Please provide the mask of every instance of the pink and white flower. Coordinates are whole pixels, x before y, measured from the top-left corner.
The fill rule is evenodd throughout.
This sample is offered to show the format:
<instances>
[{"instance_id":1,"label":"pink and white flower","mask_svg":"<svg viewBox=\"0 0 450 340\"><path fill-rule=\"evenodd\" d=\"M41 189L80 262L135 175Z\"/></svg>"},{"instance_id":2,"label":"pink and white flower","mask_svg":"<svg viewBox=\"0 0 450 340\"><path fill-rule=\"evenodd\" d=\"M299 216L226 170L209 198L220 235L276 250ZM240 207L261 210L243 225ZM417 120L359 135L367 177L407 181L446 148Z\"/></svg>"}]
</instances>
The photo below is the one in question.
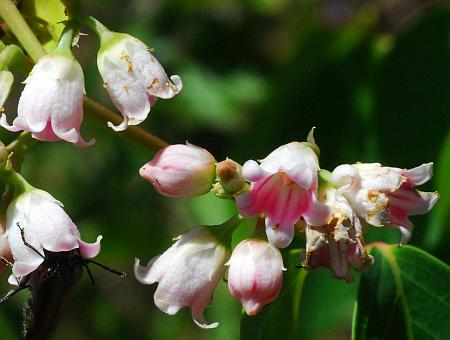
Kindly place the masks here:
<instances>
[{"instance_id":1,"label":"pink and white flower","mask_svg":"<svg viewBox=\"0 0 450 340\"><path fill-rule=\"evenodd\" d=\"M151 53L149 48L141 41L127 34L112 32L105 29L101 31L101 47L98 53L97 62L99 71L104 81L107 90L113 103L122 114L124 119L120 125L115 126L109 121L108 125L116 131L123 131L130 125L136 125L145 120L149 113L152 105L158 98L168 99L173 97L182 90L182 82L180 77L176 75L169 78L161 65Z\"/></svg>"},{"instance_id":2,"label":"pink and white flower","mask_svg":"<svg viewBox=\"0 0 450 340\"><path fill-rule=\"evenodd\" d=\"M261 214L265 216L266 232L271 244L280 248L287 247L293 239L294 231L294 225L302 216L309 225L322 225L326 223L331 210L317 199L316 192L318 182L317 175L319 168L317 155L307 143L292 142L276 149L258 164L255 160L249 160L243 165L242 174L251 183L250 191L236 197L236 201L240 214L247 217Z\"/></svg>"},{"instance_id":3,"label":"pink and white flower","mask_svg":"<svg viewBox=\"0 0 450 340\"><path fill-rule=\"evenodd\" d=\"M377 163L365 164L359 163L351 165L346 164L338 166L332 173L332 181L336 184L343 196L347 199L355 213L372 225L399 228L402 234L401 244L407 243L411 237L413 225L408 216L424 214L431 210L439 197L436 192L422 192L414 188L428 181L432 176L432 163L423 164L413 169L404 169L389 167L384 167Z\"/></svg>"},{"instance_id":4,"label":"pink and white flower","mask_svg":"<svg viewBox=\"0 0 450 340\"><path fill-rule=\"evenodd\" d=\"M134 270L137 280L144 284L152 284L158 281L158 286L154 296L154 302L160 310L170 315L174 315L183 307L187 306L191 308L193 321L201 328L217 328L218 323L207 324L203 315L203 311L210 303L214 290L222 278L225 270L224 264L229 259L230 253L229 249L220 243L207 227L197 227L184 234L163 254L149 261L148 266L141 266L140 261L136 259Z\"/></svg>"},{"instance_id":5,"label":"pink and white flower","mask_svg":"<svg viewBox=\"0 0 450 340\"><path fill-rule=\"evenodd\" d=\"M355 213L345 197L339 191L331 187L325 190L326 194L326 204L332 208L332 214L329 223L322 226L305 226L306 250L303 256L302 266L309 270L324 267L330 268L335 278L343 279L350 283L354 280L351 271L352 267L359 271L364 271L372 265L373 261L373 257L367 254L364 244L364 238L366 223L359 218Z\"/></svg>"},{"instance_id":6,"label":"pink and white flower","mask_svg":"<svg viewBox=\"0 0 450 340\"><path fill-rule=\"evenodd\" d=\"M285 269L283 265L283 260L279 250L265 241L256 239L247 239L238 244L234 250L228 263L229 267L228 276L228 284L231 294L241 302L245 310L248 315L256 315L266 305L274 301L279 295L282 285L282 274Z\"/></svg>"},{"instance_id":7,"label":"pink and white flower","mask_svg":"<svg viewBox=\"0 0 450 340\"><path fill-rule=\"evenodd\" d=\"M163 195L173 197L185 197L201 195L207 193L211 189L215 179L215 165L216 161L212 155L206 150L202 148L188 143L189 144L177 144L168 146L160 150L151 161L141 167L139 172L142 177L152 183L156 190Z\"/></svg>"},{"instance_id":8,"label":"pink and white flower","mask_svg":"<svg viewBox=\"0 0 450 340\"><path fill-rule=\"evenodd\" d=\"M96 243L87 243L81 240L79 231L70 218L62 208L62 204L45 191L34 189L21 194L8 205L6 218L7 224L7 235L9 244L14 261L12 272L15 277L20 277L25 276L37 269L44 260L42 257L25 244L21 234L21 229L23 230L25 240L41 254L44 255L44 250L55 252L64 252L79 248L81 255L85 258L93 258L99 253L101 236L98 236Z\"/></svg>"},{"instance_id":9,"label":"pink and white flower","mask_svg":"<svg viewBox=\"0 0 450 340\"><path fill-rule=\"evenodd\" d=\"M25 82L25 87L19 100L18 109L18 114L11 127L6 120L6 115L2 114L0 121L2 127L14 132L23 130L31 132L34 138L44 141L55 141L61 139L82 147L91 145L96 141L85 142L80 134L80 128L83 118L83 108L84 78L82 69L79 63L72 57L60 55L47 55L40 59L34 67Z\"/></svg>"}]
</instances>

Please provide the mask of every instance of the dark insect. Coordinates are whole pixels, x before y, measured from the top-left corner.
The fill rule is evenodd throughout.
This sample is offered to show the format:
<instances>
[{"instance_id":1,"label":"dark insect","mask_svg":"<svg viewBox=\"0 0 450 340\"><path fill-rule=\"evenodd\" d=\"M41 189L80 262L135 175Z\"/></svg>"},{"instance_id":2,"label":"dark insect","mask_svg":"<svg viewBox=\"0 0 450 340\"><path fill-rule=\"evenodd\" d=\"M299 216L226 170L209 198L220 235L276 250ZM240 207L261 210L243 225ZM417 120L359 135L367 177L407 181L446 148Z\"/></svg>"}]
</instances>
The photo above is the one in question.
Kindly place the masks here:
<instances>
[{"instance_id":1,"label":"dark insect","mask_svg":"<svg viewBox=\"0 0 450 340\"><path fill-rule=\"evenodd\" d=\"M18 286L9 292L0 300L0 304L20 291L28 288L31 294L24 309L24 339L29 340L35 340L46 339L54 330L60 318L62 309L76 283L82 275L85 268L94 286L95 283L93 277L87 265L90 263L97 265L121 277L126 277L125 273L116 271L92 260L83 258L80 253L79 249L63 252L52 252L45 250L43 255L26 241L23 229L17 224L21 231L23 241L25 245L41 256L44 260L40 266L34 271L28 275L18 279ZM2 258L3 262L11 266L10 262Z\"/></svg>"}]
</instances>

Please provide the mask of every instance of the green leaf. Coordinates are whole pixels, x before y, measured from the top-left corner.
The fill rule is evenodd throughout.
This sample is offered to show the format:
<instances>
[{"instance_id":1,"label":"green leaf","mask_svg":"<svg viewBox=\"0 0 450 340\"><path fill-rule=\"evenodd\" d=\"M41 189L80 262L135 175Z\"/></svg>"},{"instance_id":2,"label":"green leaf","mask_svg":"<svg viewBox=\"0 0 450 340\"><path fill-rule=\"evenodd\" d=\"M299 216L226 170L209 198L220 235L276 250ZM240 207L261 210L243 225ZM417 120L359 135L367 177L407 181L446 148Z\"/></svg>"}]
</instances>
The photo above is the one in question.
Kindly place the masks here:
<instances>
[{"instance_id":1,"label":"green leaf","mask_svg":"<svg viewBox=\"0 0 450 340\"><path fill-rule=\"evenodd\" d=\"M68 20L62 0L23 0L21 6L21 12L45 49L48 52L52 51L56 44L61 34L64 27L63 21Z\"/></svg>"},{"instance_id":2,"label":"green leaf","mask_svg":"<svg viewBox=\"0 0 450 340\"><path fill-rule=\"evenodd\" d=\"M303 286L307 273L306 269L299 269L294 266L299 263L300 254L300 250L294 250L284 255L284 264L287 269L283 277L283 286L280 295L275 302L267 306L256 316L248 316L244 313L241 319L240 340L247 339L255 340L268 339L276 339L282 335L282 339L299 339L299 333L300 306Z\"/></svg>"},{"instance_id":3,"label":"green leaf","mask_svg":"<svg viewBox=\"0 0 450 340\"><path fill-rule=\"evenodd\" d=\"M436 163L435 182L440 194L440 198L437 205L434 208L431 214L429 227L424 239L424 246L431 251L437 251L439 247L446 248L445 243L449 238L450 234L449 226L450 218L450 209L448 208L450 205L450 187L448 184L448 175L450 172L450 130L449 130L440 153L438 161ZM448 254L447 249L443 251Z\"/></svg>"},{"instance_id":4,"label":"green leaf","mask_svg":"<svg viewBox=\"0 0 450 340\"><path fill-rule=\"evenodd\" d=\"M375 264L361 278L357 302L355 307L353 325L353 339L450 339L450 327L448 327L448 318L450 314L450 269L447 265L420 249L410 246L399 247L392 245L378 243L372 247L370 253L375 257Z\"/></svg>"}]
</instances>

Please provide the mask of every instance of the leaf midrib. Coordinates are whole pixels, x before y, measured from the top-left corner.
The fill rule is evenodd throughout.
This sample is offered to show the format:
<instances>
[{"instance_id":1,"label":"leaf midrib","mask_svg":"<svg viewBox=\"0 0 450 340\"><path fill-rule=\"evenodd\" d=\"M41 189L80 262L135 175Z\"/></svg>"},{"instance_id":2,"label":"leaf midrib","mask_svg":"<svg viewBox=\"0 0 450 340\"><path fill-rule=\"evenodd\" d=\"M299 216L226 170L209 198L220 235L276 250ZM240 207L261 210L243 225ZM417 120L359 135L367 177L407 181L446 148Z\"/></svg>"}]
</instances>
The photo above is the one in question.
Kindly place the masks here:
<instances>
[{"instance_id":1,"label":"leaf midrib","mask_svg":"<svg viewBox=\"0 0 450 340\"><path fill-rule=\"evenodd\" d=\"M409 309L403 285L401 276L401 272L397 262L395 258L391 252L391 246L385 245L378 245L376 246L385 257L391 268L397 290L398 295L401 299L404 311L405 322L407 334L407 338L412 340L414 338L412 326L412 320Z\"/></svg>"}]
</instances>

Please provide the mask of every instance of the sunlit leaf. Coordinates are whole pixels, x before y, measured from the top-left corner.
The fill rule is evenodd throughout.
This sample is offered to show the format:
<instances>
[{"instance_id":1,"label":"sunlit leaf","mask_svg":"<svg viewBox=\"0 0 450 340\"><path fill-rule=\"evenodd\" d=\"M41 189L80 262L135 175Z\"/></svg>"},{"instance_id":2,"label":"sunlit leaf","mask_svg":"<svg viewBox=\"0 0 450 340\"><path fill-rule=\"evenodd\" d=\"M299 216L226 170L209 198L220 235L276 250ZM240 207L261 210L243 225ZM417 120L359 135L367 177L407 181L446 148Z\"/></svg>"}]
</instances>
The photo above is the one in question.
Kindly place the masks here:
<instances>
[{"instance_id":1,"label":"sunlit leaf","mask_svg":"<svg viewBox=\"0 0 450 340\"><path fill-rule=\"evenodd\" d=\"M40 41L43 45L47 52L51 51L55 46L64 27L62 22L68 19L68 18L65 12L65 7L62 2L62 0L23 0L21 6L21 11L22 13Z\"/></svg>"},{"instance_id":2,"label":"sunlit leaf","mask_svg":"<svg viewBox=\"0 0 450 340\"><path fill-rule=\"evenodd\" d=\"M353 339L450 339L450 329L448 325L448 317L450 313L450 269L447 265L420 249L410 246L399 247L392 245L378 243L372 247L371 252L375 259L375 265L363 275L361 279L357 303L355 309L353 328Z\"/></svg>"}]
</instances>

